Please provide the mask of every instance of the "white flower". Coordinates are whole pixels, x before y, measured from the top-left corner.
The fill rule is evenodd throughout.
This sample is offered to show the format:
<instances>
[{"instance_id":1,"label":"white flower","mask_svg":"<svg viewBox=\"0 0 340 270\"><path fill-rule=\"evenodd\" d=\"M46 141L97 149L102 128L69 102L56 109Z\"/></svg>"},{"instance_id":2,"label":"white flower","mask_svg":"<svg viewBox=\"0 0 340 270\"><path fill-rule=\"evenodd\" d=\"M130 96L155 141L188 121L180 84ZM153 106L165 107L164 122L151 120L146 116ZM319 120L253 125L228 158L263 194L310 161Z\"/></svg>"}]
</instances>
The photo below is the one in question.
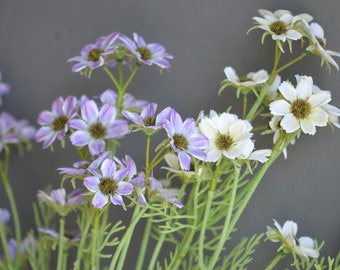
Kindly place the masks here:
<instances>
[{"instance_id":1,"label":"white flower","mask_svg":"<svg viewBox=\"0 0 340 270\"><path fill-rule=\"evenodd\" d=\"M262 44L266 35L271 35L273 40L278 41L278 45L283 53L283 49L281 43L287 41L291 51L291 44L292 40L298 40L302 37L302 33L295 29L295 23L302 20L305 20L309 22L313 18L307 14L301 14L294 17L289 10L278 10L273 13L273 12L264 9L260 9L259 12L262 17L253 17L257 24L248 31L250 31L255 28L259 28L265 31L262 37Z\"/></svg>"},{"instance_id":2,"label":"white flower","mask_svg":"<svg viewBox=\"0 0 340 270\"><path fill-rule=\"evenodd\" d=\"M339 71L339 68L332 56L340 57L340 53L329 50L326 49L326 39L324 36L324 31L322 27L322 26L317 23L314 22L309 25L308 23L304 22L303 21L303 25L306 31L306 34L309 39L310 43L306 50L321 57L321 64L322 66L325 62L327 66L329 69L329 64L331 64L337 68Z\"/></svg>"},{"instance_id":3,"label":"white flower","mask_svg":"<svg viewBox=\"0 0 340 270\"><path fill-rule=\"evenodd\" d=\"M294 253L300 256L302 256L308 260L308 257L315 258L319 258L319 253L314 247L314 243L312 238L308 237L304 237L296 238L298 226L294 221L286 221L282 227L280 225L275 219L274 224L276 228L274 228L267 226L267 230L266 234L268 239L274 242L281 242L282 244L278 251L282 251L286 253Z\"/></svg>"},{"instance_id":4,"label":"white flower","mask_svg":"<svg viewBox=\"0 0 340 270\"><path fill-rule=\"evenodd\" d=\"M251 139L252 135L251 131L252 127L248 121L239 119L236 115L228 113L224 113L217 115L213 110L208 117L204 117L199 124L200 132L208 138L209 142L209 146L207 150L207 156L206 161L216 162L223 156L224 156L230 159L235 159L244 156L249 157L254 148L254 144Z\"/></svg>"},{"instance_id":5,"label":"white flower","mask_svg":"<svg viewBox=\"0 0 340 270\"><path fill-rule=\"evenodd\" d=\"M283 116L283 117L280 123L281 127L288 133L292 133L300 129L307 134L314 135L316 131L316 126L326 126L328 121L328 113L321 107L328 103L332 99L329 91L322 91L318 93L313 93L313 81L311 77L302 75L295 88L289 82L285 81L279 86L279 90L284 98L274 101L269 105L271 113L275 116Z\"/></svg>"},{"instance_id":6,"label":"white flower","mask_svg":"<svg viewBox=\"0 0 340 270\"><path fill-rule=\"evenodd\" d=\"M250 87L261 84L265 83L268 79L268 72L262 69L256 72L252 72L248 73L245 77L240 77L236 74L235 70L231 67L225 67L224 71L228 81L237 87Z\"/></svg>"}]
</instances>

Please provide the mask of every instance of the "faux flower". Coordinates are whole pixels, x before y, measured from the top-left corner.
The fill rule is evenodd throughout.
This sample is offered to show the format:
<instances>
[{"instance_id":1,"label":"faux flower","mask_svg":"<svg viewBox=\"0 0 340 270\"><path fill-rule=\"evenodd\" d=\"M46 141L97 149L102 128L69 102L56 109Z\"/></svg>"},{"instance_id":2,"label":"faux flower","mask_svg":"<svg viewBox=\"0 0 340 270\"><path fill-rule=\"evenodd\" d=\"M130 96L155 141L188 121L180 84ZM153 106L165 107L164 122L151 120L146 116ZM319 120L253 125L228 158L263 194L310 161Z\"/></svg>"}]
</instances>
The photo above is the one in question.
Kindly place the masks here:
<instances>
[{"instance_id":1,"label":"faux flower","mask_svg":"<svg viewBox=\"0 0 340 270\"><path fill-rule=\"evenodd\" d=\"M249 157L254 148L254 144L251 139L252 135L251 131L252 127L248 121L239 119L236 115L228 113L223 113L219 115L215 112L212 111L209 117L204 117L199 124L200 132L208 138L209 142L209 146L206 151L207 156L206 161L216 162L223 156L232 159L245 157Z\"/></svg>"},{"instance_id":2,"label":"faux flower","mask_svg":"<svg viewBox=\"0 0 340 270\"><path fill-rule=\"evenodd\" d=\"M44 111L39 114L38 119L38 123L42 126L35 135L36 142L43 142L43 148L48 148L56 139L63 140L66 134L69 130L69 121L77 115L77 98L73 96L68 96L64 101L64 97L60 97L53 101L51 111Z\"/></svg>"},{"instance_id":3,"label":"faux flower","mask_svg":"<svg viewBox=\"0 0 340 270\"><path fill-rule=\"evenodd\" d=\"M294 221L286 221L282 227L280 225L275 219L274 224L276 228L274 228L267 226L267 239L268 239L274 242L281 242L281 245L278 251L282 251L287 254L289 253L293 253L297 255L306 258L308 261L308 257L315 258L319 258L319 253L314 247L314 242L312 238L308 237L303 237L297 238L297 234L298 226Z\"/></svg>"},{"instance_id":4,"label":"faux flower","mask_svg":"<svg viewBox=\"0 0 340 270\"><path fill-rule=\"evenodd\" d=\"M116 120L116 108L109 104L104 104L99 110L96 103L92 100L90 100L85 102L81 109L81 113L82 119L74 119L70 121L70 127L71 127L77 130L70 136L71 141L73 145L82 147L83 146L88 145L91 155L98 155L102 153L105 149L105 139L121 138L128 133L128 123L124 120Z\"/></svg>"},{"instance_id":5,"label":"faux flower","mask_svg":"<svg viewBox=\"0 0 340 270\"><path fill-rule=\"evenodd\" d=\"M270 111L275 116L281 116L283 117L280 124L287 133L292 133L300 129L307 134L314 135L316 131L316 126L326 126L328 121L328 113L321 107L327 104L331 100L331 96L328 91L324 91L317 93L313 93L313 81L311 77L307 76L301 76L301 78L298 82L296 88L290 83L286 81L280 84L279 90L284 99L280 99L272 102L270 105Z\"/></svg>"},{"instance_id":6,"label":"faux flower","mask_svg":"<svg viewBox=\"0 0 340 270\"><path fill-rule=\"evenodd\" d=\"M9 211L7 209L1 208L0 209L0 222L4 224L5 224L9 221L10 217L11 216Z\"/></svg>"},{"instance_id":7,"label":"faux flower","mask_svg":"<svg viewBox=\"0 0 340 270\"><path fill-rule=\"evenodd\" d=\"M98 171L91 170L93 175L84 178L84 184L88 190L95 193L92 202L95 208L103 208L110 200L112 204L117 205L124 205L123 196L132 194L133 188L133 184L123 181L129 172L126 168L122 168L118 170L115 161L110 159L106 159L102 164L100 169L101 173L96 172Z\"/></svg>"},{"instance_id":8,"label":"faux flower","mask_svg":"<svg viewBox=\"0 0 340 270\"><path fill-rule=\"evenodd\" d=\"M337 68L339 71L339 68L332 56L340 57L340 53L339 52L335 52L327 49L326 44L326 39L324 36L324 31L322 27L322 26L315 22L311 22L309 26L305 21L304 26L304 27L307 33L307 37L309 38L310 45L305 49L308 51L319 56L321 59L321 64L322 66L325 62L328 68L330 68L330 64Z\"/></svg>"},{"instance_id":9,"label":"faux flower","mask_svg":"<svg viewBox=\"0 0 340 270\"><path fill-rule=\"evenodd\" d=\"M177 153L179 160L181 168L185 170L190 170L191 155L200 160L205 160L206 155L202 149L206 148L208 145L208 141L206 137L201 134L197 133L196 124L193 118L188 118L183 122L181 117L174 109L170 115L169 121L166 119L163 126L167 133L169 138L171 139L170 143L174 151Z\"/></svg>"},{"instance_id":10,"label":"faux flower","mask_svg":"<svg viewBox=\"0 0 340 270\"><path fill-rule=\"evenodd\" d=\"M84 47L81 51L81 55L69 59L68 62L79 62L72 66L72 72L78 72L87 69L93 70L103 66L105 63L105 57L114 53L117 48L116 42L120 34L118 32L114 32L106 36L101 37L96 40L95 44L89 44Z\"/></svg>"},{"instance_id":11,"label":"faux flower","mask_svg":"<svg viewBox=\"0 0 340 270\"><path fill-rule=\"evenodd\" d=\"M44 192L45 191L39 190L37 195L38 199L44 202L45 202L53 208L61 215L65 215L72 210L79 208L79 206L83 204L85 199L82 189L76 189L72 191L69 195L66 195L66 192L64 188L60 188L62 189L54 189L49 195Z\"/></svg>"},{"instance_id":12,"label":"faux flower","mask_svg":"<svg viewBox=\"0 0 340 270\"><path fill-rule=\"evenodd\" d=\"M292 42L301 39L302 33L295 29L295 23L299 21L304 20L308 22L312 20L311 16L307 14L301 14L294 17L289 10L278 10L274 12L269 11L264 9L259 9L259 14L264 17L252 17L256 21L256 25L252 27L249 31L257 28L261 29L265 31L262 37L262 43L267 35L271 35L273 40L278 41L278 45L283 53L283 48L281 42L288 42L291 51L292 46Z\"/></svg>"},{"instance_id":13,"label":"faux flower","mask_svg":"<svg viewBox=\"0 0 340 270\"><path fill-rule=\"evenodd\" d=\"M262 69L256 72L251 72L247 74L247 75L243 77L239 77L236 73L236 71L231 67L227 66L226 68L225 66L224 72L227 78L228 79L224 81L237 88L240 87L253 87L257 85L263 84L268 80L269 76L268 77L268 72Z\"/></svg>"},{"instance_id":14,"label":"faux flower","mask_svg":"<svg viewBox=\"0 0 340 270\"><path fill-rule=\"evenodd\" d=\"M160 44L156 43L151 43L147 44L143 38L139 35L137 33L133 33L133 40L128 37L124 35L121 35L120 38L126 49L130 51L137 59L138 62L151 66L151 65L155 65L161 68L161 69L170 68L170 64L167 59L172 59L173 57L171 54L167 53L165 47Z\"/></svg>"},{"instance_id":15,"label":"faux flower","mask_svg":"<svg viewBox=\"0 0 340 270\"><path fill-rule=\"evenodd\" d=\"M177 155L173 153L168 153L164 158L164 159L168 166L161 167L163 168L161 169L165 169L168 171L176 174L177 175L186 182L190 182L195 180L195 176L194 165L191 161L190 168L190 170L184 170L181 168L179 160Z\"/></svg>"},{"instance_id":16,"label":"faux flower","mask_svg":"<svg viewBox=\"0 0 340 270\"><path fill-rule=\"evenodd\" d=\"M125 116L124 117L128 119L137 125L138 128L151 129L152 129L151 133L152 133L156 132L154 131L161 128L166 118L167 119L168 119L172 110L170 107L163 109L160 113L156 115L157 104L155 103L149 103L148 105L144 107L140 114L134 112L126 111L125 110L121 113Z\"/></svg>"}]
</instances>

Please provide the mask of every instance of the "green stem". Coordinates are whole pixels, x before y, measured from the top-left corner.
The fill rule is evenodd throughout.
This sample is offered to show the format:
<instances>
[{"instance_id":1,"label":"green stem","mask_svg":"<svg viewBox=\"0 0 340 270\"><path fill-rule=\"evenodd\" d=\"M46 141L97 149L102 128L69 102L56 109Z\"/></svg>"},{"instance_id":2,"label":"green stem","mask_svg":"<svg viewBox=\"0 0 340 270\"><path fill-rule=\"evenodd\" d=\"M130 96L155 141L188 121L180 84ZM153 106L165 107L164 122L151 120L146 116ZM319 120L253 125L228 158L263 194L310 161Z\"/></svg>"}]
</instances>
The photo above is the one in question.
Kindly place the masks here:
<instances>
[{"instance_id":1,"label":"green stem","mask_svg":"<svg viewBox=\"0 0 340 270\"><path fill-rule=\"evenodd\" d=\"M9 265L7 266L11 269L13 269L11 265L10 266L10 261L12 260L11 256L9 252L7 239L6 237L5 226L0 220L0 234L1 242L4 252L5 256L5 260L7 261Z\"/></svg>"},{"instance_id":2,"label":"green stem","mask_svg":"<svg viewBox=\"0 0 340 270\"><path fill-rule=\"evenodd\" d=\"M64 244L65 236L64 238L65 232L65 216L60 216L59 219L59 236L58 253L57 266L57 270L61 270L65 269L63 268L64 262L63 264L64 256Z\"/></svg>"},{"instance_id":3,"label":"green stem","mask_svg":"<svg viewBox=\"0 0 340 270\"><path fill-rule=\"evenodd\" d=\"M207 269L214 269L215 265L217 262L220 256L220 254L223 248L225 243L228 239L233 227L231 226L230 226L232 215L234 210L234 206L237 190L239 179L240 172L240 168L236 165L234 165L234 179L231 192L231 195L227 211L227 213L223 227L222 234L221 232L221 237L214 251Z\"/></svg>"},{"instance_id":4,"label":"green stem","mask_svg":"<svg viewBox=\"0 0 340 270\"><path fill-rule=\"evenodd\" d=\"M280 72L294 64L302 59L306 56L310 54L308 53L310 52L306 51L305 52L301 54L301 55L289 62L283 66L276 70L276 74L280 73Z\"/></svg>"},{"instance_id":5,"label":"green stem","mask_svg":"<svg viewBox=\"0 0 340 270\"><path fill-rule=\"evenodd\" d=\"M125 259L127 252L135 227L147 209L146 207L141 208L141 207L137 205L136 207L129 226L116 249L115 253L110 265L109 270L119 270L123 269ZM117 267L116 268L117 261L118 263Z\"/></svg>"},{"instance_id":6,"label":"green stem","mask_svg":"<svg viewBox=\"0 0 340 270\"><path fill-rule=\"evenodd\" d=\"M143 233L143 237L139 252L136 268L136 270L141 270L143 269L143 265L146 252L146 251L150 237L151 230L152 226L152 219L150 216L147 220L147 222Z\"/></svg>"},{"instance_id":7,"label":"green stem","mask_svg":"<svg viewBox=\"0 0 340 270\"><path fill-rule=\"evenodd\" d=\"M282 258L282 255L279 253L266 268L265 270L270 270L274 269L274 268L277 264Z\"/></svg>"},{"instance_id":8,"label":"green stem","mask_svg":"<svg viewBox=\"0 0 340 270\"><path fill-rule=\"evenodd\" d=\"M119 90L120 89L121 89L120 85L116 78L115 77L109 69L108 67L104 65L103 68L106 73L114 84L118 92Z\"/></svg>"},{"instance_id":9,"label":"green stem","mask_svg":"<svg viewBox=\"0 0 340 270\"><path fill-rule=\"evenodd\" d=\"M157 243L157 244L152 254L152 257L150 261L148 269L151 270L153 270L155 265L157 261L157 259L163 245L165 238L165 233L161 233L161 235L158 240Z\"/></svg>"},{"instance_id":10,"label":"green stem","mask_svg":"<svg viewBox=\"0 0 340 270\"><path fill-rule=\"evenodd\" d=\"M99 269L98 262L97 250L98 236L99 221L101 212L97 211L94 217L92 230L91 233L91 268L92 270Z\"/></svg>"},{"instance_id":11,"label":"green stem","mask_svg":"<svg viewBox=\"0 0 340 270\"><path fill-rule=\"evenodd\" d=\"M137 63L130 75L126 82L125 83L122 89L121 89L124 94L126 90L129 85L134 77L140 66L141 65Z\"/></svg>"}]
</instances>

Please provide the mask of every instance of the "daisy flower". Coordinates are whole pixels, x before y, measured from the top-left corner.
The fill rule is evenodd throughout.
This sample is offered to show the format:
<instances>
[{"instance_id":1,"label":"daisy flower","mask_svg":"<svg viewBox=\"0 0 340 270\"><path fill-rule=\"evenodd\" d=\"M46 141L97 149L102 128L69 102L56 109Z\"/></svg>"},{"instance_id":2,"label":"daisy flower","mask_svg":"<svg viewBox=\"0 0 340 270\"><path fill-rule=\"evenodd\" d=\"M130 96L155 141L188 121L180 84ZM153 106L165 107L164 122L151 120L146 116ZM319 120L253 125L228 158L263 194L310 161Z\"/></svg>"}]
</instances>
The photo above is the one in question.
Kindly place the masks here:
<instances>
[{"instance_id":1,"label":"daisy flower","mask_svg":"<svg viewBox=\"0 0 340 270\"><path fill-rule=\"evenodd\" d=\"M283 50L281 42L288 42L290 50L292 50L292 41L298 40L302 38L302 33L295 29L295 23L299 21L304 20L308 22L312 20L311 16L307 14L301 14L294 17L289 10L278 10L274 12L269 11L264 9L260 9L259 14L264 17L252 17L256 21L256 25L251 28L248 32L252 30L257 28L261 29L265 31L262 37L262 44L267 35L271 35L272 39L276 41L281 51L283 52Z\"/></svg>"},{"instance_id":2,"label":"daisy flower","mask_svg":"<svg viewBox=\"0 0 340 270\"><path fill-rule=\"evenodd\" d=\"M339 52L335 52L327 49L326 44L326 40L322 26L315 22L310 23L310 26L306 21L303 25L307 33L306 34L309 39L310 43L310 45L305 49L308 51L319 56L321 59L321 67L325 62L328 68L330 68L330 64L337 68L339 71L339 68L332 56L340 57L340 53Z\"/></svg>"},{"instance_id":3,"label":"daisy flower","mask_svg":"<svg viewBox=\"0 0 340 270\"><path fill-rule=\"evenodd\" d=\"M254 144L251 139L252 135L251 131L252 127L248 121L239 119L236 115L228 113L223 113L219 116L216 112L212 111L209 117L204 117L199 124L200 132L208 138L209 142L209 146L206 152L207 156L206 161L216 162L223 156L232 159L241 158L245 156L249 157L254 148Z\"/></svg>"},{"instance_id":4,"label":"daisy flower","mask_svg":"<svg viewBox=\"0 0 340 270\"><path fill-rule=\"evenodd\" d=\"M70 137L72 144L80 147L88 145L91 155L99 155L104 151L105 147L105 139L121 138L128 133L128 123L124 120L115 120L116 116L116 108L109 104L104 104L99 110L96 103L92 100L87 100L81 108L81 113L82 119L74 119L70 121L70 126L76 130Z\"/></svg>"},{"instance_id":5,"label":"daisy flower","mask_svg":"<svg viewBox=\"0 0 340 270\"><path fill-rule=\"evenodd\" d=\"M161 68L161 69L170 68L170 64L167 59L172 59L173 57L171 54L167 53L165 48L163 45L156 43L151 43L147 44L143 38L139 35L137 33L133 33L133 40L128 37L122 34L119 39L122 41L124 47L129 51L136 57L138 62L151 66L151 65L155 65Z\"/></svg>"},{"instance_id":6,"label":"daisy flower","mask_svg":"<svg viewBox=\"0 0 340 270\"><path fill-rule=\"evenodd\" d=\"M172 110L169 120L166 119L163 126L167 133L169 138L171 139L170 143L173 149L178 155L179 160L181 168L185 170L190 170L191 155L200 160L205 160L206 155L202 149L206 148L208 145L208 140L204 135L197 133L196 124L194 118L187 118L183 123L181 116L174 110Z\"/></svg>"},{"instance_id":7,"label":"daisy flower","mask_svg":"<svg viewBox=\"0 0 340 270\"><path fill-rule=\"evenodd\" d=\"M76 116L78 111L77 104L77 98L73 96L68 96L64 101L64 97L60 97L53 101L51 111L43 111L39 114L38 118L38 122L41 126L35 135L36 142L43 142L43 149L47 148L57 139L62 141L69 130L69 124L70 120Z\"/></svg>"},{"instance_id":8,"label":"daisy flower","mask_svg":"<svg viewBox=\"0 0 340 270\"><path fill-rule=\"evenodd\" d=\"M282 227L280 225L275 219L274 224L276 228L274 228L267 226L267 238L273 242L281 242L282 244L278 250L278 251L282 251L281 250L287 254L289 253L293 253L297 255L306 258L308 261L308 257L315 258L319 258L319 253L314 247L314 242L312 238L308 237L303 237L297 238L298 224L292 221L286 221Z\"/></svg>"},{"instance_id":9,"label":"daisy flower","mask_svg":"<svg viewBox=\"0 0 340 270\"><path fill-rule=\"evenodd\" d=\"M84 184L88 190L95 193L95 194L92 200L92 203L95 208L103 208L110 200L112 204L117 205L124 205L124 202L122 196L129 195L133 192L133 184L123 181L129 172L127 168L122 168L118 170L115 161L110 159L106 159L102 164L100 169L101 173L96 172L98 171L91 170L93 175L84 178Z\"/></svg>"},{"instance_id":10,"label":"daisy flower","mask_svg":"<svg viewBox=\"0 0 340 270\"><path fill-rule=\"evenodd\" d=\"M120 35L118 32L114 32L106 36L98 38L94 44L89 44L84 47L81 51L81 55L68 59L69 62L79 62L72 66L72 72L77 72L89 69L90 73L93 70L103 66L106 62L106 57L113 54L117 48L115 43Z\"/></svg>"},{"instance_id":11,"label":"daisy flower","mask_svg":"<svg viewBox=\"0 0 340 270\"><path fill-rule=\"evenodd\" d=\"M316 131L316 126L326 126L328 121L328 113L321 107L328 103L331 99L330 92L324 91L317 93L313 93L313 81L311 77L307 76L301 76L301 77L297 84L296 88L290 83L285 81L279 86L279 90L284 99L280 99L272 102L269 106L271 113L275 116L282 116L282 120L280 122L281 127L288 133L292 133L300 129L307 134L314 135Z\"/></svg>"}]
</instances>

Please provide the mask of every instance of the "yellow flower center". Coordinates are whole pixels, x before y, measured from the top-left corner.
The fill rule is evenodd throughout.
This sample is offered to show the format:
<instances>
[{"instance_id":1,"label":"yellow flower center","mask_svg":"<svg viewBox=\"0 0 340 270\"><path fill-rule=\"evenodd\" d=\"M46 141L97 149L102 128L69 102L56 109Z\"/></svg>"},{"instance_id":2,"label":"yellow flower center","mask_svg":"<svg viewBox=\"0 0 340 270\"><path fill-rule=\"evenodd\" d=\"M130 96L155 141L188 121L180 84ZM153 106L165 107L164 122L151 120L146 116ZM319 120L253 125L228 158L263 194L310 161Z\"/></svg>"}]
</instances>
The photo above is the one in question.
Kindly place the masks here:
<instances>
[{"instance_id":1,"label":"yellow flower center","mask_svg":"<svg viewBox=\"0 0 340 270\"><path fill-rule=\"evenodd\" d=\"M281 21L277 21L273 22L270 26L270 30L276 34L278 35L282 35L282 34L286 33L287 29L286 30L286 25Z\"/></svg>"},{"instance_id":2,"label":"yellow flower center","mask_svg":"<svg viewBox=\"0 0 340 270\"><path fill-rule=\"evenodd\" d=\"M92 49L89 53L87 57L88 62L89 61L93 61L94 62L98 61L101 53L103 53L103 50L97 49Z\"/></svg>"},{"instance_id":3,"label":"yellow flower center","mask_svg":"<svg viewBox=\"0 0 340 270\"><path fill-rule=\"evenodd\" d=\"M146 117L142 120L144 121L144 125L147 126L154 126L156 122L156 118L154 117Z\"/></svg>"},{"instance_id":4,"label":"yellow flower center","mask_svg":"<svg viewBox=\"0 0 340 270\"><path fill-rule=\"evenodd\" d=\"M311 106L306 100L302 99L298 99L294 101L291 107L291 113L298 119L305 119L310 114L312 109Z\"/></svg>"},{"instance_id":5,"label":"yellow flower center","mask_svg":"<svg viewBox=\"0 0 340 270\"><path fill-rule=\"evenodd\" d=\"M242 83L243 82L252 81L252 79L246 76L242 76L244 77L241 77L237 80Z\"/></svg>"},{"instance_id":6,"label":"yellow flower center","mask_svg":"<svg viewBox=\"0 0 340 270\"><path fill-rule=\"evenodd\" d=\"M68 118L65 116L61 116L59 117L54 119L52 123L52 127L54 131L60 131L64 129L66 122L67 124Z\"/></svg>"},{"instance_id":7,"label":"yellow flower center","mask_svg":"<svg viewBox=\"0 0 340 270\"><path fill-rule=\"evenodd\" d=\"M186 150L188 146L188 142L186 138L183 135L179 134L175 134L173 137L174 143L177 148L181 150Z\"/></svg>"},{"instance_id":8,"label":"yellow flower center","mask_svg":"<svg viewBox=\"0 0 340 270\"><path fill-rule=\"evenodd\" d=\"M215 141L215 144L218 150L223 151L223 150L227 150L231 147L234 142L233 138L228 135L224 135L220 134Z\"/></svg>"},{"instance_id":9,"label":"yellow flower center","mask_svg":"<svg viewBox=\"0 0 340 270\"><path fill-rule=\"evenodd\" d=\"M88 128L88 130L90 134L93 138L98 139L103 138L106 134L106 127L105 127L100 123L96 123L92 125Z\"/></svg>"},{"instance_id":10,"label":"yellow flower center","mask_svg":"<svg viewBox=\"0 0 340 270\"><path fill-rule=\"evenodd\" d=\"M150 60L152 57L152 52L146 47L141 47L137 49L139 50L137 51L141 54L141 58L144 60Z\"/></svg>"},{"instance_id":11,"label":"yellow flower center","mask_svg":"<svg viewBox=\"0 0 340 270\"><path fill-rule=\"evenodd\" d=\"M114 195L114 194L118 188L117 183L116 181L111 178L107 177L100 178L99 189L104 195Z\"/></svg>"}]
</instances>

